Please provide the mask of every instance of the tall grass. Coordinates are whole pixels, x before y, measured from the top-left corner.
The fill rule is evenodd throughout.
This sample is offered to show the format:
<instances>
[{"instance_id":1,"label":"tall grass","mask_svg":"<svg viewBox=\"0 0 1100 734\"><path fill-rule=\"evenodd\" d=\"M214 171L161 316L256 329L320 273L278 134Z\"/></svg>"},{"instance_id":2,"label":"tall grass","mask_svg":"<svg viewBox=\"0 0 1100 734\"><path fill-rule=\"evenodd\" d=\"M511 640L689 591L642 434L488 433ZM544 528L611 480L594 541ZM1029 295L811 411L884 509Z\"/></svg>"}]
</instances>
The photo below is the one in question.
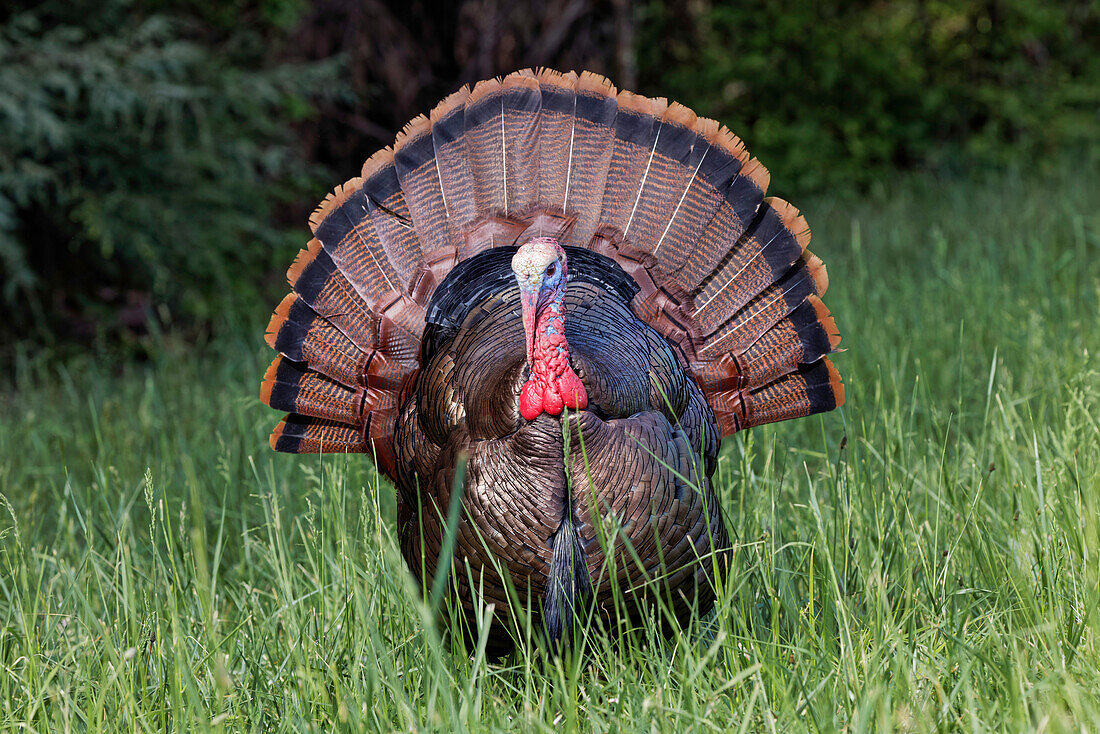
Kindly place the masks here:
<instances>
[{"instance_id":1,"label":"tall grass","mask_svg":"<svg viewBox=\"0 0 1100 734\"><path fill-rule=\"evenodd\" d=\"M827 297L850 350L835 359L847 383L848 404L835 414L750 431L726 441L715 481L738 543L714 615L666 641L650 621L631 638L594 637L588 655L547 662L533 646L495 665L442 635L396 549L393 490L361 457L274 456L265 439L277 416L258 403L258 382L270 355L262 344L262 313L231 335L190 347L164 335L155 362L118 365L92 355L59 365L25 347L0 405L0 727L34 730L286 729L581 730L1083 730L1100 721L1100 652L1096 636L1100 595L1100 228L1098 172L1068 165L1059 173L944 181L919 176L890 184L868 201L838 196L805 203L817 251L829 264L832 286Z\"/></svg>"}]
</instances>

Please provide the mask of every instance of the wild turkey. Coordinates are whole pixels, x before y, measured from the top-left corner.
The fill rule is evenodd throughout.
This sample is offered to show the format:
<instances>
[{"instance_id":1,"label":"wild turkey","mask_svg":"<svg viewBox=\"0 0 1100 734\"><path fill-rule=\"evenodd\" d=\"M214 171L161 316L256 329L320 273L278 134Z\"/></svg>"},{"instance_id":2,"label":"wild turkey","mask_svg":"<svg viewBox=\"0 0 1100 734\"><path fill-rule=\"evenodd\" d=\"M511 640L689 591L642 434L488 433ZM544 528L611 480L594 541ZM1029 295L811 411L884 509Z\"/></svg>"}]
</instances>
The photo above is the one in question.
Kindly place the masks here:
<instances>
[{"instance_id":1,"label":"wild turkey","mask_svg":"<svg viewBox=\"0 0 1100 734\"><path fill-rule=\"evenodd\" d=\"M527 606L553 644L568 637L581 607L611 616L616 586L633 616L664 599L681 622L713 605L713 565L729 545L711 480L720 438L748 427L829 410L845 400L840 377L826 356L840 341L833 319L820 299L827 286L825 266L806 249L811 233L792 205L764 195L770 176L728 129L677 104L618 91L600 75L526 70L459 90L404 128L394 143L365 162L360 176L335 189L309 219L314 236L287 272L293 290L276 309L266 340L279 354L265 376L261 394L267 405L291 412L272 433L271 447L284 453L365 452L397 486L401 550L413 574L431 584L444 542L457 465L466 466L450 574L471 627L478 600L496 605L488 648L497 655L509 650L515 600Z\"/></svg>"}]
</instances>

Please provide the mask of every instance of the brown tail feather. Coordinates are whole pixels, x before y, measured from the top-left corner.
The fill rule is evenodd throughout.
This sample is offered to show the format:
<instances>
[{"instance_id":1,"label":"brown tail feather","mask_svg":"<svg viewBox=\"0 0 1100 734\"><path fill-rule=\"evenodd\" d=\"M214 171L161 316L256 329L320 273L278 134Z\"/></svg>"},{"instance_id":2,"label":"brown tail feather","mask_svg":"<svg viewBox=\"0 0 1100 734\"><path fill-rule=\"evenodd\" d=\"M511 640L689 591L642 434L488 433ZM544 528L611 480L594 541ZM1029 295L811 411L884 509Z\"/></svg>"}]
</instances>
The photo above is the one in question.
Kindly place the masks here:
<instances>
[{"instance_id":1,"label":"brown tail feather","mask_svg":"<svg viewBox=\"0 0 1100 734\"><path fill-rule=\"evenodd\" d=\"M349 387L361 386L369 353L364 351L342 332L326 320L320 317L292 292L284 300L276 310L269 324L266 336L268 345L293 361L307 363L311 368Z\"/></svg>"},{"instance_id":2,"label":"brown tail feather","mask_svg":"<svg viewBox=\"0 0 1100 734\"><path fill-rule=\"evenodd\" d=\"M358 191L362 183L361 178L354 178L336 187L333 192L327 194L324 200L318 205L308 219L311 230L314 232L324 219L334 210L345 203L351 195Z\"/></svg>"},{"instance_id":3,"label":"brown tail feather","mask_svg":"<svg viewBox=\"0 0 1100 734\"><path fill-rule=\"evenodd\" d=\"M570 165L576 107L575 74L562 74L553 70L541 69L536 75L540 85L541 105L539 129L539 206L553 210L565 211L565 196L571 169Z\"/></svg>"},{"instance_id":4,"label":"brown tail feather","mask_svg":"<svg viewBox=\"0 0 1100 734\"><path fill-rule=\"evenodd\" d=\"M340 422L292 413L287 415L276 427L268 441L274 450L287 453L365 453L374 454L378 470L392 478L396 469L396 461L392 441L396 409L391 393L377 393L379 399L373 404L364 403L364 425L355 427Z\"/></svg>"},{"instance_id":5,"label":"brown tail feather","mask_svg":"<svg viewBox=\"0 0 1100 734\"><path fill-rule=\"evenodd\" d=\"M407 284L400 280L379 237L368 210L367 198L360 185L360 189L355 190L337 206L330 207L314 230L317 239L335 267L335 271L359 294L361 300L369 310L392 321L417 341L423 330L423 306L414 301L407 291ZM387 220L394 219L389 214L379 214ZM325 259L318 255L316 261L321 264Z\"/></svg>"},{"instance_id":6,"label":"brown tail feather","mask_svg":"<svg viewBox=\"0 0 1100 734\"><path fill-rule=\"evenodd\" d=\"M468 161L464 134L466 102L470 95L469 87L463 87L445 99L433 109L429 115L434 152L442 194L449 219L458 233L462 232L466 224L475 218L478 212L473 182Z\"/></svg>"},{"instance_id":7,"label":"brown tail feather","mask_svg":"<svg viewBox=\"0 0 1100 734\"><path fill-rule=\"evenodd\" d=\"M815 270L812 262L801 260L782 277L765 287L762 291L735 313L733 317L705 335L701 352L705 356L723 353L740 354L757 341L763 333L789 314L810 295L822 295L816 275L819 269ZM700 328L708 329L709 325Z\"/></svg>"},{"instance_id":8,"label":"brown tail feather","mask_svg":"<svg viewBox=\"0 0 1100 734\"><path fill-rule=\"evenodd\" d=\"M295 293L302 301L365 351L375 348L385 349L387 353L402 361L415 361L418 355L419 337L423 330L423 308L403 295L390 291L380 294L393 300L370 306L316 240L312 240L307 250L302 250L287 274Z\"/></svg>"},{"instance_id":9,"label":"brown tail feather","mask_svg":"<svg viewBox=\"0 0 1100 734\"><path fill-rule=\"evenodd\" d=\"M292 292L277 309L270 322L266 336L268 344L292 361L305 363L312 369L350 388L366 387L397 391L417 368L417 360L399 357L401 349L383 346L378 349L362 349L331 323L317 314ZM385 335L374 340L381 345L386 343Z\"/></svg>"},{"instance_id":10,"label":"brown tail feather","mask_svg":"<svg viewBox=\"0 0 1100 734\"><path fill-rule=\"evenodd\" d=\"M753 391L750 397L749 426L757 425L810 415L831 410L842 405L845 399L844 387L837 371L828 358L822 358L819 362L789 374L770 384Z\"/></svg>"},{"instance_id":11,"label":"brown tail feather","mask_svg":"<svg viewBox=\"0 0 1100 734\"><path fill-rule=\"evenodd\" d=\"M467 159L472 179L476 211L507 214L505 135L503 108L505 104L503 83L500 78L481 81L475 86L466 102L464 117L464 135ZM461 258L465 259L475 253L460 249Z\"/></svg>"},{"instance_id":12,"label":"brown tail feather","mask_svg":"<svg viewBox=\"0 0 1100 734\"><path fill-rule=\"evenodd\" d=\"M423 259L435 276L435 281L439 282L456 261L458 247L461 237L448 213L434 151L431 122L427 116L422 115L409 123L394 142L394 166L408 206L413 226L420 235Z\"/></svg>"},{"instance_id":13,"label":"brown tail feather","mask_svg":"<svg viewBox=\"0 0 1100 734\"><path fill-rule=\"evenodd\" d=\"M311 220L315 237L322 245L332 260L370 308L374 308L376 304L389 302L394 294L401 293L404 285L387 256L369 215L367 201L362 189L362 179L358 178L346 183L339 195L323 203Z\"/></svg>"},{"instance_id":14,"label":"brown tail feather","mask_svg":"<svg viewBox=\"0 0 1100 734\"><path fill-rule=\"evenodd\" d=\"M363 180L362 190L367 211L388 263L392 268L402 292L408 293L424 263L420 242L395 167L393 149L385 148L374 155L364 163L361 176Z\"/></svg>"},{"instance_id":15,"label":"brown tail feather","mask_svg":"<svg viewBox=\"0 0 1100 734\"><path fill-rule=\"evenodd\" d=\"M533 72L528 69L509 74L503 81L503 133L505 168L506 216L529 211L539 200L540 155L541 93L539 81Z\"/></svg>"},{"instance_id":16,"label":"brown tail feather","mask_svg":"<svg viewBox=\"0 0 1100 734\"><path fill-rule=\"evenodd\" d=\"M575 83L576 104L565 199L565 211L576 216L577 220L571 244L585 246L594 234L600 221L601 211L611 158L614 149L617 111L616 89L605 77L582 71Z\"/></svg>"},{"instance_id":17,"label":"brown tail feather","mask_svg":"<svg viewBox=\"0 0 1100 734\"><path fill-rule=\"evenodd\" d=\"M769 285L785 274L804 252L809 240L809 230L796 210L781 200L765 200L755 219L711 275L706 278L695 293L697 309L694 315L704 333L713 332L723 320L740 309ZM784 214L789 217L789 223L783 219Z\"/></svg>"},{"instance_id":18,"label":"brown tail feather","mask_svg":"<svg viewBox=\"0 0 1100 734\"><path fill-rule=\"evenodd\" d=\"M710 276L735 245L751 223L763 199L768 181L766 170L750 157L741 140L728 131L725 127L721 127L712 142L710 152L698 171L705 201L711 187L721 199L710 216L702 233L695 242L679 241L679 251L674 251L669 259L671 275L684 290L693 291Z\"/></svg>"},{"instance_id":19,"label":"brown tail feather","mask_svg":"<svg viewBox=\"0 0 1100 734\"><path fill-rule=\"evenodd\" d=\"M686 174L690 171L683 190L664 227L652 246L652 253L659 258L658 267L663 277L673 280L672 275L683 266L708 224L713 219L740 164L736 159L731 157L715 143L720 127L717 122L704 118L696 118L692 127L695 138L684 164Z\"/></svg>"},{"instance_id":20,"label":"brown tail feather","mask_svg":"<svg viewBox=\"0 0 1100 734\"><path fill-rule=\"evenodd\" d=\"M368 453L372 448L357 428L338 422L311 418L295 414L288 414L276 427L270 436L270 445L274 450L287 453L318 453L322 452L345 453Z\"/></svg>"},{"instance_id":21,"label":"brown tail feather","mask_svg":"<svg viewBox=\"0 0 1100 734\"><path fill-rule=\"evenodd\" d=\"M335 421L355 426L360 424L362 404L362 389L352 389L309 369L300 363L293 362L280 355L271 364L265 375L261 391L261 397L264 403L274 408L290 411L307 416Z\"/></svg>"},{"instance_id":22,"label":"brown tail feather","mask_svg":"<svg viewBox=\"0 0 1100 734\"><path fill-rule=\"evenodd\" d=\"M539 141L541 98L539 82L529 69L510 75L502 80L496 79L480 82L467 98L464 121L466 149L471 171L478 213L509 217L529 211L536 203L539 191L538 175L540 162ZM459 251L460 259L466 259L484 248L511 244L512 240L484 239L470 236L467 225L464 242Z\"/></svg>"},{"instance_id":23,"label":"brown tail feather","mask_svg":"<svg viewBox=\"0 0 1100 734\"><path fill-rule=\"evenodd\" d=\"M662 116L667 108L667 100L662 98L652 99L624 90L619 93L615 132L615 144L608 171L599 226L616 230L629 237L632 224L648 178L662 126Z\"/></svg>"},{"instance_id":24,"label":"brown tail feather","mask_svg":"<svg viewBox=\"0 0 1100 734\"><path fill-rule=\"evenodd\" d=\"M290 284L300 299L315 312L325 318L358 346L363 349L370 349L375 343L371 328L371 316L369 308L357 291L348 281L321 247L318 240L311 240L307 249L300 252L287 274Z\"/></svg>"},{"instance_id":25,"label":"brown tail feather","mask_svg":"<svg viewBox=\"0 0 1100 734\"><path fill-rule=\"evenodd\" d=\"M653 149L645 170L640 188L624 234L639 249L649 252L657 250L679 207L709 145L708 141L695 130L697 118L693 111L677 103L671 103L661 115Z\"/></svg>"},{"instance_id":26,"label":"brown tail feather","mask_svg":"<svg viewBox=\"0 0 1100 734\"><path fill-rule=\"evenodd\" d=\"M708 395L708 399L715 412L721 433L725 435L750 427L825 412L843 405L845 397L844 387L836 370L828 358L823 358L814 364L802 366L765 386L755 389L730 389Z\"/></svg>"},{"instance_id":27,"label":"brown tail feather","mask_svg":"<svg viewBox=\"0 0 1100 734\"><path fill-rule=\"evenodd\" d=\"M810 295L786 317L775 324L740 355L741 370L747 387L752 388L760 387L798 369L800 365L811 364L834 351L840 339L832 317L817 295Z\"/></svg>"}]
</instances>

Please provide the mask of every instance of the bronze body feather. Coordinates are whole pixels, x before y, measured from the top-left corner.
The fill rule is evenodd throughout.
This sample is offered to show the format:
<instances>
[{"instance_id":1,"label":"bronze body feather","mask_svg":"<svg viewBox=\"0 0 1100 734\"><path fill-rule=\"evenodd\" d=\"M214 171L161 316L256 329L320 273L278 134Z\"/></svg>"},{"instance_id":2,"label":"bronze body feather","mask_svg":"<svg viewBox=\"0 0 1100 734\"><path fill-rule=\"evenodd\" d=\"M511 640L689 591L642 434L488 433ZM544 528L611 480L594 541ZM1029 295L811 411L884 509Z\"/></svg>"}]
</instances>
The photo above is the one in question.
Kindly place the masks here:
<instances>
[{"instance_id":1,"label":"bronze body feather","mask_svg":"<svg viewBox=\"0 0 1100 734\"><path fill-rule=\"evenodd\" d=\"M407 126L394 145L367 160L362 176L335 190L310 220L315 238L287 272L293 291L274 313L267 340L280 353L263 382L264 402L291 412L271 436L277 451L373 453L379 468L397 484L401 549L413 573L430 581L437 571L458 461L466 466L451 574L471 626L478 601L496 605L489 651L507 652L515 602L529 607L553 644L566 639L586 604L610 616L617 588L634 615L662 597L681 621L710 609L714 566L729 544L710 480L720 438L748 426L826 411L843 403L843 385L827 357L840 340L832 317L819 299L828 284L823 263L806 250L810 232L798 211L782 200L764 198L769 175L728 130L675 104L618 92L600 76L523 71L462 90Z\"/></svg>"}]
</instances>

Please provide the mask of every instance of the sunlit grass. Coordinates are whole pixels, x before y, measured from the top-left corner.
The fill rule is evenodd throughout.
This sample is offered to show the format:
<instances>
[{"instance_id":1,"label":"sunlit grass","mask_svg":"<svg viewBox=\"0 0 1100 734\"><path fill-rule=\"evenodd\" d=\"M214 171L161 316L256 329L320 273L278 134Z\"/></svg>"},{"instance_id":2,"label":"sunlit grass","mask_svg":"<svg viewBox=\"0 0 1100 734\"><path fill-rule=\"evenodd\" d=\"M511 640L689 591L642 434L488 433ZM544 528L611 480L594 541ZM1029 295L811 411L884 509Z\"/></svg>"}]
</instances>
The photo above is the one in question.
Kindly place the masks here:
<instances>
[{"instance_id":1,"label":"sunlit grass","mask_svg":"<svg viewBox=\"0 0 1100 734\"><path fill-rule=\"evenodd\" d=\"M840 413L758 429L725 442L716 481L737 545L714 615L665 642L652 619L631 637L593 636L588 655L548 663L534 644L496 665L440 634L396 547L393 491L361 457L291 457L271 454L265 437L278 417L258 401L258 384L270 355L261 342L263 307L250 324L206 344L186 346L167 336L152 364L118 366L92 356L58 365L26 344L0 408L0 706L0 727L38 730L362 728L395 729L650 730L1090 730L1100 718L1100 651L1096 637L1100 591L1100 224L1097 172L1067 168L1061 176L1016 175L976 182L910 178L867 202L845 196L801 203L815 231L812 248L828 262L832 285L827 297L850 350L835 359L848 387L848 403Z\"/></svg>"}]
</instances>

